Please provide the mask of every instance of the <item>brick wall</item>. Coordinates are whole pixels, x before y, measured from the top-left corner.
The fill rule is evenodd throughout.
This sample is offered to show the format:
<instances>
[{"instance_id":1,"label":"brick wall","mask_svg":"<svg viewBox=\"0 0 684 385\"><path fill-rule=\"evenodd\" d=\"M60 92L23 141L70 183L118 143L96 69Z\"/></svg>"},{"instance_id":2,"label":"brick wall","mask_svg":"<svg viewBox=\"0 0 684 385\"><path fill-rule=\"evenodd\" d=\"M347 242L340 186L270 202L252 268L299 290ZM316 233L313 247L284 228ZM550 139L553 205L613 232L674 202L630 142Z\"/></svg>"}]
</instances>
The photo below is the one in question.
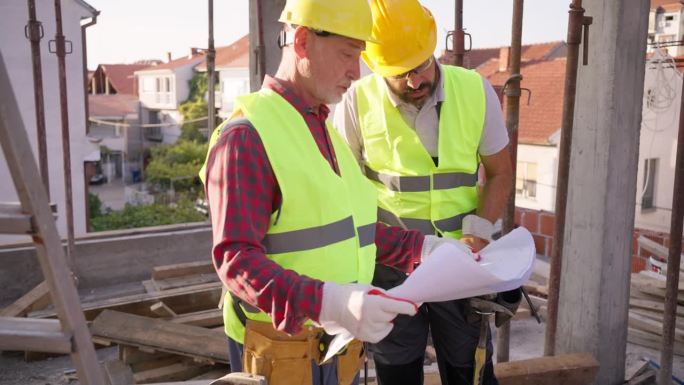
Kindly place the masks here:
<instances>
[{"instance_id":1,"label":"brick wall","mask_svg":"<svg viewBox=\"0 0 684 385\"><path fill-rule=\"evenodd\" d=\"M553 212L541 211L516 207L515 212L515 224L526 228L532 233L536 248L538 254L549 256L552 254L553 240L553 235L555 227L555 215ZM670 244L670 237L668 233L657 232L638 228L634 230L632 238L632 272L637 272L643 270L646 266L648 258L652 256L648 251L639 248L637 239L642 235L664 246L669 248ZM684 241L681 249L684 249Z\"/></svg>"}]
</instances>

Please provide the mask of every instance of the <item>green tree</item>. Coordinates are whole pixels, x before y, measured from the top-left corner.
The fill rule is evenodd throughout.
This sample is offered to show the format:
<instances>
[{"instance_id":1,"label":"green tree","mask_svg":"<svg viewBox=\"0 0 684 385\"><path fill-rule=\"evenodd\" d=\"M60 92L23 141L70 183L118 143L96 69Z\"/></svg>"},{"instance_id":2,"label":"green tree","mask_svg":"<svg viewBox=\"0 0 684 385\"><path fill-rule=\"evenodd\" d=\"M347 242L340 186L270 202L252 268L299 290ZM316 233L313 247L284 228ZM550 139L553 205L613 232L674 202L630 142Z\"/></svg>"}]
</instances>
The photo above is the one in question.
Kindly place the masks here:
<instances>
[{"instance_id":1,"label":"green tree","mask_svg":"<svg viewBox=\"0 0 684 385\"><path fill-rule=\"evenodd\" d=\"M126 205L124 209L119 211L113 211L94 217L91 216L91 227L93 231L101 231L136 228L152 226L167 225L181 223L206 221L206 216L195 209L193 202L186 199L172 205L156 204L140 206Z\"/></svg>"},{"instance_id":2,"label":"green tree","mask_svg":"<svg viewBox=\"0 0 684 385\"><path fill-rule=\"evenodd\" d=\"M208 144L195 141L183 140L179 140L175 145L159 145L151 148L151 160L146 169L146 177L148 182L159 185L167 189L173 186L174 190L178 192L191 192L193 196L201 190L201 183L198 176L198 173L204 161L208 148Z\"/></svg>"}]
</instances>

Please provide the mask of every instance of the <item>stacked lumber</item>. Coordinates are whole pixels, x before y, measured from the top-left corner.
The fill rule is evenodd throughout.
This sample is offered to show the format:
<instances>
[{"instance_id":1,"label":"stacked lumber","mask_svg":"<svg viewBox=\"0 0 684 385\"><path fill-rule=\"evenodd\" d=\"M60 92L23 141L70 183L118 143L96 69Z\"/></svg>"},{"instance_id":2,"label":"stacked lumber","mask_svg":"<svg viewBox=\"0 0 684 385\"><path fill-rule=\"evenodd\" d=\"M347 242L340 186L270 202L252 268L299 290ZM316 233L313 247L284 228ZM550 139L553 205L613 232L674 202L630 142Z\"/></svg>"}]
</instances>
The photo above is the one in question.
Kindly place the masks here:
<instances>
[{"instance_id":1,"label":"stacked lumber","mask_svg":"<svg viewBox=\"0 0 684 385\"><path fill-rule=\"evenodd\" d=\"M99 346L116 346L118 350L118 359L104 363L103 369L111 385L124 384L137 384L219 378L229 372L228 347L223 327L222 310L216 307L221 302L222 286L211 263L207 261L153 267L150 279L116 290L98 289L99 294L82 296L81 305L85 316L89 323L94 342ZM17 316L26 316L41 322L46 322L56 318L56 312L49 305L49 294L44 283L0 312ZM46 357L43 353L27 352L25 357L29 360L42 359Z\"/></svg>"},{"instance_id":2,"label":"stacked lumber","mask_svg":"<svg viewBox=\"0 0 684 385\"><path fill-rule=\"evenodd\" d=\"M640 345L660 350L662 342L664 311L664 301L666 293L666 276L652 271L645 270L631 275L631 281L629 307L629 318L628 341ZM684 305L684 275L680 266L679 283L677 298L676 320L674 344L674 354L684 355ZM639 247L662 261L667 259L669 251L666 247L641 235L637 240Z\"/></svg>"}]
</instances>

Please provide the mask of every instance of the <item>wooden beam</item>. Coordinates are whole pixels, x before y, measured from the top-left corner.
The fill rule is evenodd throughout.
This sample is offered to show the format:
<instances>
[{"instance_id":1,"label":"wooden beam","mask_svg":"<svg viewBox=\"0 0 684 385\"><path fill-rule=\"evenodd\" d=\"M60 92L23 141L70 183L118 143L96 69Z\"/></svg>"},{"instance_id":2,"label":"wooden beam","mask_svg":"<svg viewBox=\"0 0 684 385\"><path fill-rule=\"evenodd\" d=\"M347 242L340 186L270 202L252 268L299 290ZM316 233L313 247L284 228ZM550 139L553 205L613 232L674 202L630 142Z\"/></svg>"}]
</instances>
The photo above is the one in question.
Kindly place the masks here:
<instances>
[{"instance_id":1,"label":"wooden beam","mask_svg":"<svg viewBox=\"0 0 684 385\"><path fill-rule=\"evenodd\" d=\"M49 287L45 281L42 282L16 301L0 311L0 317L21 317L32 311L41 310L51 303L51 297L49 291Z\"/></svg>"},{"instance_id":2,"label":"wooden beam","mask_svg":"<svg viewBox=\"0 0 684 385\"><path fill-rule=\"evenodd\" d=\"M157 302L162 301L178 313L188 313L214 307L220 301L222 286L221 282L216 282L189 287L174 289L158 292L137 294L97 301L83 303L82 307L87 320L94 320L104 309L116 310L139 315L154 317L158 316L150 310L150 306ZM30 313L31 317L42 318L48 318L57 315L52 311Z\"/></svg>"},{"instance_id":3,"label":"wooden beam","mask_svg":"<svg viewBox=\"0 0 684 385\"><path fill-rule=\"evenodd\" d=\"M628 334L627 341L631 343L651 348L659 351L662 347L662 336L642 330L630 327L628 330ZM674 348L674 353L681 356L684 356L684 343L680 341L675 340L673 348Z\"/></svg>"},{"instance_id":4,"label":"wooden beam","mask_svg":"<svg viewBox=\"0 0 684 385\"><path fill-rule=\"evenodd\" d=\"M0 233L5 234L20 234L29 235L33 233L34 231L31 220L31 216L26 214L12 213L4 212L0 212Z\"/></svg>"},{"instance_id":5,"label":"wooden beam","mask_svg":"<svg viewBox=\"0 0 684 385\"><path fill-rule=\"evenodd\" d=\"M62 327L59 320L48 320L8 317L0 317L0 350L19 351L28 350L42 352L49 352L67 354L72 353L71 333L66 333L62 331Z\"/></svg>"},{"instance_id":6,"label":"wooden beam","mask_svg":"<svg viewBox=\"0 0 684 385\"><path fill-rule=\"evenodd\" d=\"M166 366L143 371L134 374L135 383L156 383L164 381L180 381L192 378L193 377L206 371L205 367L193 365L185 362L179 362L181 363L176 363Z\"/></svg>"},{"instance_id":7,"label":"wooden beam","mask_svg":"<svg viewBox=\"0 0 684 385\"><path fill-rule=\"evenodd\" d=\"M542 385L586 385L593 381L598 371L599 363L590 353L576 353L509 362L495 364L495 373L500 385L525 385L529 384Z\"/></svg>"},{"instance_id":8,"label":"wooden beam","mask_svg":"<svg viewBox=\"0 0 684 385\"><path fill-rule=\"evenodd\" d=\"M197 312L182 314L168 320L174 323L178 323L204 327L211 327L223 325L223 315L221 309L216 308L214 309L205 310Z\"/></svg>"},{"instance_id":9,"label":"wooden beam","mask_svg":"<svg viewBox=\"0 0 684 385\"><path fill-rule=\"evenodd\" d=\"M657 301L646 299L634 298L630 298L629 303L631 308L636 308L648 310L653 311L657 311L664 314L664 303L661 301ZM684 306L677 306L676 313L678 317L684 317Z\"/></svg>"},{"instance_id":10,"label":"wooden beam","mask_svg":"<svg viewBox=\"0 0 684 385\"><path fill-rule=\"evenodd\" d=\"M178 315L163 302L160 301L150 306L150 310L161 317L174 317Z\"/></svg>"},{"instance_id":11,"label":"wooden beam","mask_svg":"<svg viewBox=\"0 0 684 385\"><path fill-rule=\"evenodd\" d=\"M669 254L669 250L664 246L641 235L637 240L639 247L651 253L664 260L667 260ZM684 265L680 265L680 271L684 270Z\"/></svg>"},{"instance_id":12,"label":"wooden beam","mask_svg":"<svg viewBox=\"0 0 684 385\"><path fill-rule=\"evenodd\" d=\"M160 266L153 267L152 279L157 280L199 274L209 274L211 273L216 274L212 261L198 261L196 262L191 262Z\"/></svg>"},{"instance_id":13,"label":"wooden beam","mask_svg":"<svg viewBox=\"0 0 684 385\"><path fill-rule=\"evenodd\" d=\"M113 360L111 361L106 361L103 365L104 373L106 378L109 382L109 385L127 385L134 384L134 381L132 369L130 367L119 360Z\"/></svg>"},{"instance_id":14,"label":"wooden beam","mask_svg":"<svg viewBox=\"0 0 684 385\"><path fill-rule=\"evenodd\" d=\"M145 347L160 351L192 357L196 357L208 361L229 363L228 353L224 331L216 331L195 326L178 324L167 321L118 312L110 310L105 310L92 322L91 329L93 335L121 344Z\"/></svg>"}]
</instances>

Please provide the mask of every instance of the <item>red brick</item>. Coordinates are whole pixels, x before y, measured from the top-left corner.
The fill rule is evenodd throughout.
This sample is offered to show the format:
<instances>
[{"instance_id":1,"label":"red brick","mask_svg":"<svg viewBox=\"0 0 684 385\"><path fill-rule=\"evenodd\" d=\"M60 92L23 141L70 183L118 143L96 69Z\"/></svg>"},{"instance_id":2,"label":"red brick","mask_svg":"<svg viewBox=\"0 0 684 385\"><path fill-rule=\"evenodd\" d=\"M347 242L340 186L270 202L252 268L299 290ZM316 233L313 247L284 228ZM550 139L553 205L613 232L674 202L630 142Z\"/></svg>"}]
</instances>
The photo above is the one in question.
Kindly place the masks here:
<instances>
[{"instance_id":1,"label":"red brick","mask_svg":"<svg viewBox=\"0 0 684 385\"><path fill-rule=\"evenodd\" d=\"M649 234L644 234L646 238L647 238L655 242L661 244L659 245L664 245L664 237L661 235L657 233L647 233Z\"/></svg>"},{"instance_id":2,"label":"red brick","mask_svg":"<svg viewBox=\"0 0 684 385\"><path fill-rule=\"evenodd\" d=\"M522 218L522 226L524 227L532 233L538 233L538 216L537 212L533 210L528 210L530 211L525 212Z\"/></svg>"},{"instance_id":3,"label":"red brick","mask_svg":"<svg viewBox=\"0 0 684 385\"><path fill-rule=\"evenodd\" d=\"M632 273L636 273L645 269L646 267L647 259L641 257L635 256L632 257L631 265L631 269Z\"/></svg>"},{"instance_id":4,"label":"red brick","mask_svg":"<svg viewBox=\"0 0 684 385\"><path fill-rule=\"evenodd\" d=\"M638 233L636 230L633 232L632 239L632 254L637 255L638 255L639 251L638 238Z\"/></svg>"},{"instance_id":5,"label":"red brick","mask_svg":"<svg viewBox=\"0 0 684 385\"><path fill-rule=\"evenodd\" d=\"M555 216L548 214L541 214L539 219L540 225L540 233L547 236L553 236L555 228Z\"/></svg>"},{"instance_id":6,"label":"red brick","mask_svg":"<svg viewBox=\"0 0 684 385\"><path fill-rule=\"evenodd\" d=\"M546 237L538 235L533 235L533 237L535 245L536 252L539 254L545 254L546 242Z\"/></svg>"},{"instance_id":7,"label":"red brick","mask_svg":"<svg viewBox=\"0 0 684 385\"><path fill-rule=\"evenodd\" d=\"M552 256L553 250L553 239L554 238L550 237L546 239L546 251L545 255L548 256Z\"/></svg>"},{"instance_id":8,"label":"red brick","mask_svg":"<svg viewBox=\"0 0 684 385\"><path fill-rule=\"evenodd\" d=\"M521 209L517 207L516 206L514 213L514 223L519 226L521 223L521 215L522 217Z\"/></svg>"}]
</instances>

